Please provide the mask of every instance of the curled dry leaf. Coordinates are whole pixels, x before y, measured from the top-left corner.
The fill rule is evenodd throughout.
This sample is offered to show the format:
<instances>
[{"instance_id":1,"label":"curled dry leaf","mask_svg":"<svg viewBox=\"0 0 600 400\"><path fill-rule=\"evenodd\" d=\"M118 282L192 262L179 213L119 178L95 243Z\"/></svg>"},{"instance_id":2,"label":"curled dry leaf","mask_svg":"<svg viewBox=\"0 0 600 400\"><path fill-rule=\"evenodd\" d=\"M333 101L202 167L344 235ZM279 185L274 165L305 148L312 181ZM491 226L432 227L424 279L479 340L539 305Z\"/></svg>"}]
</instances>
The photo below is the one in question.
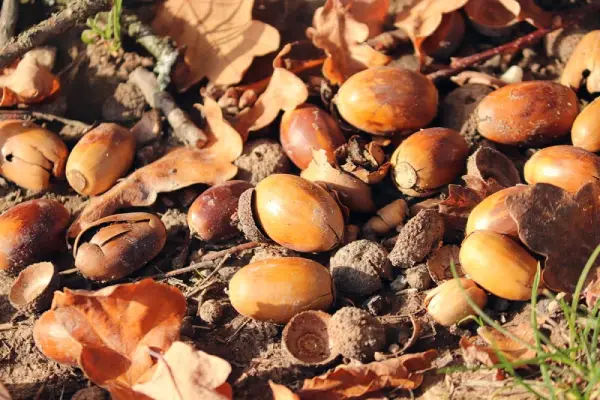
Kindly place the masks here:
<instances>
[{"instance_id":1,"label":"curled dry leaf","mask_svg":"<svg viewBox=\"0 0 600 400\"><path fill-rule=\"evenodd\" d=\"M353 5L345 6L341 0L327 0L324 6L317 9L313 18L313 27L307 29L307 35L316 47L323 49L328 55L323 67L323 74L331 83L339 85L354 74L365 69L388 64L392 60L382 53L378 52L365 43L369 36L369 27L365 24L357 21L349 10Z\"/></svg>"},{"instance_id":2,"label":"curled dry leaf","mask_svg":"<svg viewBox=\"0 0 600 400\"><path fill-rule=\"evenodd\" d=\"M464 272L459 263L459 255L460 247L453 245L446 245L434 251L432 255L427 260L426 264L430 275L434 282L439 285L442 282L449 279L453 279L451 267L453 262L459 277L464 276Z\"/></svg>"},{"instance_id":3,"label":"curled dry leaf","mask_svg":"<svg viewBox=\"0 0 600 400\"><path fill-rule=\"evenodd\" d=\"M163 356L153 350L147 349L151 355L157 357L157 365L149 381L132 386L135 391L143 394L154 400L228 400L232 398L231 387L226 381L231 371L231 367L228 362L220 358L195 349L190 345L176 340L170 347Z\"/></svg>"},{"instance_id":4,"label":"curled dry leaf","mask_svg":"<svg viewBox=\"0 0 600 400\"><path fill-rule=\"evenodd\" d=\"M248 132L258 130L267 126L275 120L281 110L287 111L292 110L301 104L305 102L308 97L308 90L302 80L291 72L283 68L275 68L274 72L265 91L259 97L253 106L241 112L234 123L235 130L243 137L247 136Z\"/></svg>"},{"instance_id":5,"label":"curled dry leaf","mask_svg":"<svg viewBox=\"0 0 600 400\"><path fill-rule=\"evenodd\" d=\"M343 170L352 174L367 184L375 184L381 182L387 174L391 165L380 145L374 141L369 142L356 135L351 137L345 145L339 147L335 152L336 158L340 166Z\"/></svg>"},{"instance_id":6,"label":"curled dry leaf","mask_svg":"<svg viewBox=\"0 0 600 400\"><path fill-rule=\"evenodd\" d=\"M31 104L38 103L54 95L60 88L60 83L58 77L51 73L48 67L50 63L47 57L40 50L32 50L23 57L14 70L4 70L4 74L0 76L0 88L2 88L2 98L0 101L0 107L7 107L19 104Z\"/></svg>"},{"instance_id":7,"label":"curled dry leaf","mask_svg":"<svg viewBox=\"0 0 600 400\"><path fill-rule=\"evenodd\" d=\"M600 186L595 183L587 183L575 195L553 185L540 183L534 185L519 193L508 196L505 202L513 219L517 223L520 240L531 250L546 257L545 267L542 273L543 283L552 290L559 292L573 293L584 266L600 241L600 231L597 227L600 223ZM588 278L596 277L600 260L596 260L595 266Z\"/></svg>"},{"instance_id":8,"label":"curled dry leaf","mask_svg":"<svg viewBox=\"0 0 600 400\"><path fill-rule=\"evenodd\" d=\"M295 394L289 389L286 386L274 383L270 379L269 384L272 391L273 396L273 400L301 400L299 396Z\"/></svg>"},{"instance_id":9,"label":"curled dry leaf","mask_svg":"<svg viewBox=\"0 0 600 400\"><path fill-rule=\"evenodd\" d=\"M388 10L390 4L390 0L341 0L342 5L348 7L351 14L355 20L361 23L366 24L369 30L369 38L372 38L382 33Z\"/></svg>"},{"instance_id":10,"label":"curled dry leaf","mask_svg":"<svg viewBox=\"0 0 600 400\"><path fill-rule=\"evenodd\" d=\"M202 112L206 120L206 126L204 130L208 138L207 142L203 147L216 154L221 154L226 160L236 160L242 153L245 139L223 118L222 110L216 101L205 95L203 105L196 104L195 107Z\"/></svg>"},{"instance_id":11,"label":"curled dry leaf","mask_svg":"<svg viewBox=\"0 0 600 400\"><path fill-rule=\"evenodd\" d=\"M362 396L368 393L388 387L400 388L412 390L420 386L423 380L422 372L430 368L432 362L438 355L437 350L429 350L422 353L409 354L390 359L357 366L351 366L341 365L323 375L310 379L305 380L302 388L297 394L304 400L338 400Z\"/></svg>"},{"instance_id":12,"label":"curled dry leaf","mask_svg":"<svg viewBox=\"0 0 600 400\"><path fill-rule=\"evenodd\" d=\"M57 361L78 364L89 379L96 384L108 390L115 400L148 399L144 396L136 394L132 389L133 385L148 379L155 362L149 353L147 348L151 348L155 351L165 352L178 337L186 306L185 298L179 290L169 285L157 283L150 278L135 283L110 286L96 291L74 290L66 289L62 292L55 292L51 310L44 313L36 323L33 334L36 345L45 355Z\"/></svg>"},{"instance_id":13,"label":"curled dry leaf","mask_svg":"<svg viewBox=\"0 0 600 400\"><path fill-rule=\"evenodd\" d=\"M280 39L279 33L274 27L259 21L252 20L253 0L209 0L205 1L183 0L168 0L160 5L152 25L153 29L161 36L170 37L181 47L185 47L184 63L177 65L174 72L174 81L179 90L185 90L206 76L213 84L226 85L238 83L254 58L275 51L279 47Z\"/></svg>"},{"instance_id":14,"label":"curled dry leaf","mask_svg":"<svg viewBox=\"0 0 600 400\"><path fill-rule=\"evenodd\" d=\"M493 36L498 36L507 33L505 29L521 21L525 21L537 27L549 27L552 23L553 15L539 7L534 0L469 0L465 8L466 14L480 32Z\"/></svg>"},{"instance_id":15,"label":"curled dry leaf","mask_svg":"<svg viewBox=\"0 0 600 400\"><path fill-rule=\"evenodd\" d=\"M595 30L585 35L578 43L562 73L560 80L562 84L578 90L583 82L585 72L589 73L586 79L586 87L589 93L600 92L600 30Z\"/></svg>"},{"instance_id":16,"label":"curled dry leaf","mask_svg":"<svg viewBox=\"0 0 600 400\"><path fill-rule=\"evenodd\" d=\"M237 168L224 155L219 153L221 146L214 145L209 149L192 149L184 147L177 148L156 161L137 170L102 195L92 199L69 229L68 236L73 239L85 228L98 219L112 214L119 209L127 207L139 207L148 206L154 203L159 193L174 191L198 183L213 185L232 179L237 174Z\"/></svg>"}]
</instances>

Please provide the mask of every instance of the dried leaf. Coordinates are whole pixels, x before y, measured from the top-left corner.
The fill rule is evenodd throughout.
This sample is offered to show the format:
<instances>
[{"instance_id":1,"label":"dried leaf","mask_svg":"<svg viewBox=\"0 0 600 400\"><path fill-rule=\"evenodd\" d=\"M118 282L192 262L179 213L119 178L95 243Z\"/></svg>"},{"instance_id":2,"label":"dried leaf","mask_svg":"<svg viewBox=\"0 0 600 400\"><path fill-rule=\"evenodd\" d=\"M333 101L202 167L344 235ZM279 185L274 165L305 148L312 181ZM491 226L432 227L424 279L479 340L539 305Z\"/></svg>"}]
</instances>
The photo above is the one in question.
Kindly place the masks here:
<instances>
[{"instance_id":1,"label":"dried leaf","mask_svg":"<svg viewBox=\"0 0 600 400\"><path fill-rule=\"evenodd\" d=\"M3 384L1 382L0 384L0 400L11 400L12 398L10 395L10 394ZM283 397L281 400L285 400ZM290 400L294 400L293 398Z\"/></svg>"},{"instance_id":2,"label":"dried leaf","mask_svg":"<svg viewBox=\"0 0 600 400\"><path fill-rule=\"evenodd\" d=\"M417 55L421 55L423 42L431 35L432 35L441 23L444 15L462 8L469 0L422 0L416 2L410 7L400 13L396 16L395 26L404 30L408 35L413 43Z\"/></svg>"},{"instance_id":3,"label":"dried leaf","mask_svg":"<svg viewBox=\"0 0 600 400\"><path fill-rule=\"evenodd\" d=\"M586 79L586 88L589 93L593 93L600 92L600 30L595 30L585 35L578 43L568 61L564 69L560 79L561 84L568 86L576 90L579 89L583 81L585 72L589 73Z\"/></svg>"},{"instance_id":4,"label":"dried leaf","mask_svg":"<svg viewBox=\"0 0 600 400\"><path fill-rule=\"evenodd\" d=\"M287 111L292 110L300 104L304 103L308 97L308 90L302 80L291 72L281 68L275 68L274 72L267 88L258 98L255 104L251 107L241 112L238 116L234 124L235 129L244 137L251 131L255 131L265 127L272 123L278 115L281 110Z\"/></svg>"},{"instance_id":5,"label":"dried leaf","mask_svg":"<svg viewBox=\"0 0 600 400\"><path fill-rule=\"evenodd\" d=\"M586 263L600 241L600 187L595 183L587 183L575 195L553 185L540 183L532 186L522 192L508 196L505 202L513 219L517 222L520 240L531 250L546 257L545 267L542 273L542 279L545 285L552 290L572 294L582 271ZM590 280L597 274L600 260L596 260L595 267L590 274Z\"/></svg>"},{"instance_id":6,"label":"dried leaf","mask_svg":"<svg viewBox=\"0 0 600 400\"><path fill-rule=\"evenodd\" d=\"M206 125L205 132L208 138L207 142L203 148L208 149L213 153L220 154L226 159L232 161L236 159L242 154L244 142L244 138L224 119L221 108L216 101L205 95L203 105L197 104L193 106L202 112L206 120Z\"/></svg>"},{"instance_id":7,"label":"dried leaf","mask_svg":"<svg viewBox=\"0 0 600 400\"><path fill-rule=\"evenodd\" d=\"M432 362L438 355L437 350L429 350L422 353L410 354L387 360L356 366L348 366L342 365L323 375L310 379L305 380L302 390L298 393L303 400L313 399L324 400L338 400L360 396L388 387L400 388L412 390L420 386L423 379L422 372L430 368Z\"/></svg>"},{"instance_id":8,"label":"dried leaf","mask_svg":"<svg viewBox=\"0 0 600 400\"><path fill-rule=\"evenodd\" d=\"M295 394L289 389L283 385L276 384L269 379L269 385L272 391L273 395L273 400L301 400L299 396Z\"/></svg>"},{"instance_id":9,"label":"dried leaf","mask_svg":"<svg viewBox=\"0 0 600 400\"><path fill-rule=\"evenodd\" d=\"M44 313L34 328L34 338L39 348L44 351L44 341L55 329L64 330L69 336L66 344L70 346L73 340L80 344L78 364L89 379L96 384L108 390L116 400L148 399L134 392L131 387L147 377L150 370L155 364L147 349L165 352L178 337L186 306L185 298L179 290L169 285L158 283L149 278L135 283L110 286L96 291L74 290L66 289L62 292L55 292L51 310ZM53 322L48 326L45 322L49 320Z\"/></svg>"},{"instance_id":10,"label":"dried leaf","mask_svg":"<svg viewBox=\"0 0 600 400\"><path fill-rule=\"evenodd\" d=\"M390 0L341 0L342 5L349 8L349 12L355 20L368 26L369 32L369 39L383 32L383 29L390 3Z\"/></svg>"},{"instance_id":11,"label":"dried leaf","mask_svg":"<svg viewBox=\"0 0 600 400\"><path fill-rule=\"evenodd\" d=\"M549 27L552 23L552 14L539 7L534 0L498 0L505 8L515 15L516 19L520 21L525 21L537 27Z\"/></svg>"},{"instance_id":12,"label":"dried leaf","mask_svg":"<svg viewBox=\"0 0 600 400\"><path fill-rule=\"evenodd\" d=\"M371 67L386 65L391 61L389 57L375 50L365 43L369 36L369 27L365 24L358 22L348 10L348 6L344 6L341 0L327 0L324 6L317 9L313 18L313 27L307 29L307 35L312 41L315 46L325 50L328 56L323 67L323 74L331 83L339 85L355 73Z\"/></svg>"},{"instance_id":13,"label":"dried leaf","mask_svg":"<svg viewBox=\"0 0 600 400\"><path fill-rule=\"evenodd\" d=\"M459 262L459 255L460 247L453 245L446 245L434 251L432 255L427 260L426 264L430 275L434 282L439 285L442 282L449 279L453 279L451 267L453 261L458 275L460 277L465 276Z\"/></svg>"},{"instance_id":14,"label":"dried leaf","mask_svg":"<svg viewBox=\"0 0 600 400\"><path fill-rule=\"evenodd\" d=\"M521 183L520 175L518 171L511 160L502 153L489 147L481 147L471 155L467 162L467 175L476 177L485 180L494 179L502 188L514 186Z\"/></svg>"},{"instance_id":15,"label":"dried leaf","mask_svg":"<svg viewBox=\"0 0 600 400\"><path fill-rule=\"evenodd\" d=\"M100 218L110 215L123 208L148 206L154 203L159 193L170 192L198 183L213 185L232 179L237 174L237 168L220 153L221 147L214 144L210 149L192 149L185 147L177 148L156 161L137 170L100 196L93 197L77 219L70 227L68 233L69 237L73 238L77 236L81 230Z\"/></svg>"},{"instance_id":16,"label":"dried leaf","mask_svg":"<svg viewBox=\"0 0 600 400\"><path fill-rule=\"evenodd\" d=\"M32 50L23 57L14 70L4 70L4 75L0 75L0 88L2 88L2 99L0 103L0 107L6 107L18 104L32 104L41 102L57 93L60 88L60 83L58 77L51 73L47 66L49 61L46 57L40 57L40 51Z\"/></svg>"},{"instance_id":17,"label":"dried leaf","mask_svg":"<svg viewBox=\"0 0 600 400\"><path fill-rule=\"evenodd\" d=\"M335 152L336 158L340 166L343 170L352 174L367 184L375 184L381 182L387 174L391 165L380 145L374 141L370 142L363 140L360 136L354 135L348 141L345 145L339 147Z\"/></svg>"},{"instance_id":18,"label":"dried leaf","mask_svg":"<svg viewBox=\"0 0 600 400\"><path fill-rule=\"evenodd\" d=\"M274 27L252 19L253 0L208 0L204 1L184 0L168 0L160 5L152 25L153 29L161 36L170 37L181 47L185 47L183 68L176 69L174 73L174 81L179 90L185 90L206 76L213 84L226 85L238 83L254 58L275 51L279 47L280 39L279 33Z\"/></svg>"},{"instance_id":19,"label":"dried leaf","mask_svg":"<svg viewBox=\"0 0 600 400\"><path fill-rule=\"evenodd\" d=\"M507 360L512 363L519 361L525 361L536 357L536 352L524 344L510 337L491 327L480 327L477 331L479 335L486 343L502 353ZM535 333L530 322L526 322L516 325L504 325L503 328L513 335L531 346L535 346Z\"/></svg>"},{"instance_id":20,"label":"dried leaf","mask_svg":"<svg viewBox=\"0 0 600 400\"><path fill-rule=\"evenodd\" d=\"M209 400L226 400L231 399L230 393L232 388L225 382L231 371L231 367L228 362L218 357L194 349L191 345L178 341L173 343L163 356L151 350L158 358L157 365L151 379L144 383L135 384L132 388L136 391L156 400L194 400L198 399Z\"/></svg>"}]
</instances>

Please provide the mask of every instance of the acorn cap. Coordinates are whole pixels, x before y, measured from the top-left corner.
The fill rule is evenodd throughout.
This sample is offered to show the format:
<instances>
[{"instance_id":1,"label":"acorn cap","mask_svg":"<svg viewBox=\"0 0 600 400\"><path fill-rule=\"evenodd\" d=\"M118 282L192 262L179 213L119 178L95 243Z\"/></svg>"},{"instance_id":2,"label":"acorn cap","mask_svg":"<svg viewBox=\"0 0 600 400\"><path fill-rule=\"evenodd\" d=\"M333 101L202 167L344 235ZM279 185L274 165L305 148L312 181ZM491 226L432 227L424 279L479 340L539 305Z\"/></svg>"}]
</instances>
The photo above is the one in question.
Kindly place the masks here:
<instances>
[{"instance_id":1,"label":"acorn cap","mask_svg":"<svg viewBox=\"0 0 600 400\"><path fill-rule=\"evenodd\" d=\"M328 324L331 316L323 311L311 311L302 312L293 317L284 328L282 336L282 346L288 356L294 363L304 365L324 365L330 363L339 355L331 350L328 329Z\"/></svg>"},{"instance_id":2,"label":"acorn cap","mask_svg":"<svg viewBox=\"0 0 600 400\"><path fill-rule=\"evenodd\" d=\"M50 305L54 291L59 287L59 279L55 266L50 262L41 262L29 266L20 273L11 288L8 298L12 306L27 313L39 313L46 310Z\"/></svg>"},{"instance_id":3,"label":"acorn cap","mask_svg":"<svg viewBox=\"0 0 600 400\"><path fill-rule=\"evenodd\" d=\"M241 230L248 241L262 242L270 242L269 238L264 234L257 224L254 215L254 197L255 189L251 188L242 193L239 199L237 213Z\"/></svg>"}]
</instances>

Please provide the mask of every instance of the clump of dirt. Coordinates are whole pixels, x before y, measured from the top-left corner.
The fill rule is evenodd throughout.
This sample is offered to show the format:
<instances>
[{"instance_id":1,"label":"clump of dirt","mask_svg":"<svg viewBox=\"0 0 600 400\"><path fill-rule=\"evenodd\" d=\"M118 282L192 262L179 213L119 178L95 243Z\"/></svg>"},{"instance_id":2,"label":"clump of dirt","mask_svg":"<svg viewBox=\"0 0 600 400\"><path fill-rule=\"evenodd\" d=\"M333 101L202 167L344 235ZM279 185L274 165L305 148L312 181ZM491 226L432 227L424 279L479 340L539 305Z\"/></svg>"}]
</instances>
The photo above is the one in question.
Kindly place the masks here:
<instances>
[{"instance_id":1,"label":"clump of dirt","mask_svg":"<svg viewBox=\"0 0 600 400\"><path fill-rule=\"evenodd\" d=\"M471 115L481 100L495 89L491 87L480 84L467 84L451 91L443 100L440 107L440 118L442 126L453 129L460 132L468 121Z\"/></svg>"},{"instance_id":2,"label":"clump of dirt","mask_svg":"<svg viewBox=\"0 0 600 400\"><path fill-rule=\"evenodd\" d=\"M444 233L444 219L436 210L422 210L414 217L408 221L401 231L394 247L390 253L389 258L392 264L397 267L406 268L413 266L422 261L441 243Z\"/></svg>"},{"instance_id":3,"label":"clump of dirt","mask_svg":"<svg viewBox=\"0 0 600 400\"><path fill-rule=\"evenodd\" d=\"M228 306L226 303L213 299L205 300L198 309L198 315L201 320L209 324L209 325L213 325L221 321L225 316Z\"/></svg>"},{"instance_id":4,"label":"clump of dirt","mask_svg":"<svg viewBox=\"0 0 600 400\"><path fill-rule=\"evenodd\" d=\"M432 281L429 271L426 264L420 264L405 271L406 279L408 284L411 288L416 289L420 291L428 289L431 285Z\"/></svg>"},{"instance_id":5,"label":"clump of dirt","mask_svg":"<svg viewBox=\"0 0 600 400\"><path fill-rule=\"evenodd\" d=\"M242 155L233 163L239 168L236 179L244 180L254 184L256 184L263 179L272 174L279 173L286 173L290 171L290 162L281 145L276 141L269 139L258 139L245 143Z\"/></svg>"},{"instance_id":6,"label":"clump of dirt","mask_svg":"<svg viewBox=\"0 0 600 400\"><path fill-rule=\"evenodd\" d=\"M296 257L300 256L300 254L290 249L281 246L275 245L265 245L259 247L255 249L254 254L250 260L250 263L274 258L289 257Z\"/></svg>"},{"instance_id":7,"label":"clump of dirt","mask_svg":"<svg viewBox=\"0 0 600 400\"><path fill-rule=\"evenodd\" d=\"M137 86L130 83L119 83L113 95L104 102L102 112L104 120L108 121L123 122L140 119L146 105L145 99L142 93L137 87Z\"/></svg>"},{"instance_id":8,"label":"clump of dirt","mask_svg":"<svg viewBox=\"0 0 600 400\"><path fill-rule=\"evenodd\" d=\"M385 327L374 317L365 311L354 307L344 307L335 313L328 324L328 328L332 350L343 355L345 357L363 362L372 360L375 352L382 350L386 343Z\"/></svg>"}]
</instances>

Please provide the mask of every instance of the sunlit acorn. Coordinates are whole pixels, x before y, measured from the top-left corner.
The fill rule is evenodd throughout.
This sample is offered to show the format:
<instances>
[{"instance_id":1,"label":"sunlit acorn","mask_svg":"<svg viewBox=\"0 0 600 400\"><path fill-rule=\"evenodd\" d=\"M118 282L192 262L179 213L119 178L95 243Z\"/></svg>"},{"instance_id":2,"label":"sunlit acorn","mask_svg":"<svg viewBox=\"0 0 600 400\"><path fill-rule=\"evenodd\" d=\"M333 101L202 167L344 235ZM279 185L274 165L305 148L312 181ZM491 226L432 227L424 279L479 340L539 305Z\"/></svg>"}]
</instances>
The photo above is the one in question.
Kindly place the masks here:
<instances>
[{"instance_id":1,"label":"sunlit acorn","mask_svg":"<svg viewBox=\"0 0 600 400\"><path fill-rule=\"evenodd\" d=\"M600 152L600 98L597 99L584 108L582 112L576 118L571 131L571 136L573 145L584 149L591 152Z\"/></svg>"},{"instance_id":2,"label":"sunlit acorn","mask_svg":"<svg viewBox=\"0 0 600 400\"><path fill-rule=\"evenodd\" d=\"M550 144L568 135L579 111L577 96L573 90L556 82L546 81L530 81L507 85L487 95L479 104L475 112L477 120L477 130L484 137L495 142L508 145L525 146L541 146Z\"/></svg>"},{"instance_id":3,"label":"sunlit acorn","mask_svg":"<svg viewBox=\"0 0 600 400\"><path fill-rule=\"evenodd\" d=\"M280 324L285 324L298 313L309 310L327 310L334 301L334 291L331 277L327 269L317 262L307 259L296 257L285 257L268 259L252 263L242 268L234 275L229 284L229 295L232 306L242 315L261 321L267 321Z\"/></svg>"},{"instance_id":4,"label":"sunlit acorn","mask_svg":"<svg viewBox=\"0 0 600 400\"><path fill-rule=\"evenodd\" d=\"M475 29L486 36L495 37L503 36L509 34L516 23L519 22L514 13L505 7L505 3L498 0L471 0L464 6L464 11Z\"/></svg>"},{"instance_id":5,"label":"sunlit acorn","mask_svg":"<svg viewBox=\"0 0 600 400\"><path fill-rule=\"evenodd\" d=\"M432 34L423 41L421 48L426 54L436 58L446 58L452 55L459 47L463 39L465 31L465 25L463 17L459 11L443 14L441 23Z\"/></svg>"},{"instance_id":6,"label":"sunlit acorn","mask_svg":"<svg viewBox=\"0 0 600 400\"><path fill-rule=\"evenodd\" d=\"M255 190L255 218L269 238L281 245L296 251L305 252L317 252L330 250L341 242L344 234L344 216L335 199L322 187L298 176L283 174L273 174L259 182Z\"/></svg>"},{"instance_id":7,"label":"sunlit acorn","mask_svg":"<svg viewBox=\"0 0 600 400\"><path fill-rule=\"evenodd\" d=\"M392 178L399 190L408 195L418 197L426 197L439 190L444 186L454 181L464 169L469 150L465 139L456 131L445 128L428 128L413 134L403 141L394 152L391 158L392 168Z\"/></svg>"},{"instance_id":8,"label":"sunlit acorn","mask_svg":"<svg viewBox=\"0 0 600 400\"><path fill-rule=\"evenodd\" d=\"M600 158L595 154L574 146L560 145L545 148L535 153L526 163L524 167L524 175L526 182L530 184L541 183L548 183L559 187L570 192L576 192L585 184L589 182L597 182L600 177Z\"/></svg>"},{"instance_id":9,"label":"sunlit acorn","mask_svg":"<svg viewBox=\"0 0 600 400\"><path fill-rule=\"evenodd\" d=\"M63 179L68 153L67 147L59 137L52 132L32 123L19 120L0 121L0 145L2 156L0 167L3 176L24 188L37 191L48 189L55 179Z\"/></svg>"},{"instance_id":10,"label":"sunlit acorn","mask_svg":"<svg viewBox=\"0 0 600 400\"><path fill-rule=\"evenodd\" d=\"M187 221L191 232L196 235L202 240L207 241L217 241L229 239L240 234L236 224L231 217L237 212L239 199L243 192L253 187L253 185L245 181L233 180L211 187L201 194L192 204L188 212Z\"/></svg>"},{"instance_id":11,"label":"sunlit acorn","mask_svg":"<svg viewBox=\"0 0 600 400\"><path fill-rule=\"evenodd\" d=\"M467 235L476 230L488 230L507 235L512 237L518 240L518 228L515 221L511 216L505 203L505 199L510 195L519 193L527 189L527 185L519 185L501 190L487 197L473 209L469 215L465 232Z\"/></svg>"},{"instance_id":12,"label":"sunlit acorn","mask_svg":"<svg viewBox=\"0 0 600 400\"><path fill-rule=\"evenodd\" d=\"M132 165L135 152L136 141L134 136L128 129L112 123L103 123L84 135L75 146L69 156L66 167L66 177L71 187L80 194L90 196L99 194L111 188L119 178L123 177Z\"/></svg>"},{"instance_id":13,"label":"sunlit acorn","mask_svg":"<svg viewBox=\"0 0 600 400\"><path fill-rule=\"evenodd\" d=\"M330 162L335 161L334 151L338 147L342 145L346 142L345 138L340 129L336 120L327 112L311 104L303 104L292 110L286 111L283 115L280 127L280 141L287 155L298 168L302 169L306 169L311 161L313 156L313 150L325 150L327 158Z\"/></svg>"},{"instance_id":14,"label":"sunlit acorn","mask_svg":"<svg viewBox=\"0 0 600 400\"><path fill-rule=\"evenodd\" d=\"M109 281L123 278L142 267L160 253L166 242L166 230L161 220L154 215L146 213L129 213L113 215L100 219L84 229L77 237L74 245L73 254L75 261L75 265L82 274L89 279L101 281Z\"/></svg>"},{"instance_id":15,"label":"sunlit acorn","mask_svg":"<svg viewBox=\"0 0 600 400\"><path fill-rule=\"evenodd\" d=\"M331 316L323 311L311 311L302 312L294 316L285 327L282 334L282 347L288 356L294 363L304 365L323 365L332 361L336 358L337 354L332 351L328 332L328 326Z\"/></svg>"},{"instance_id":16,"label":"sunlit acorn","mask_svg":"<svg viewBox=\"0 0 600 400\"><path fill-rule=\"evenodd\" d=\"M53 296L53 292L58 288L59 280L57 272L54 266L51 262L41 262L29 266L21 271L11 288L8 298L12 306L19 310L26 312L38 313L47 309L50 305Z\"/></svg>"},{"instance_id":17,"label":"sunlit acorn","mask_svg":"<svg viewBox=\"0 0 600 400\"><path fill-rule=\"evenodd\" d=\"M453 279L445 282L428 292L424 302L426 308L428 313L435 321L444 326L450 326L471 315L476 314L467 301L467 297L471 299L479 308L483 308L487 303L487 296L485 292L476 285L475 281L465 278L461 278L457 280Z\"/></svg>"},{"instance_id":18,"label":"sunlit acorn","mask_svg":"<svg viewBox=\"0 0 600 400\"><path fill-rule=\"evenodd\" d=\"M344 120L355 127L373 135L392 135L399 132L413 131L424 127L430 123L437 114L438 96L437 89L430 79L420 73L409 70L392 67L375 67L357 73L344 82L337 93L335 101L339 113Z\"/></svg>"},{"instance_id":19,"label":"sunlit acorn","mask_svg":"<svg viewBox=\"0 0 600 400\"><path fill-rule=\"evenodd\" d=\"M467 275L479 285L496 296L510 300L530 300L532 293L533 282L537 269L538 261L522 247L509 237L492 231L474 231L463 241L459 255L461 267Z\"/></svg>"},{"instance_id":20,"label":"sunlit acorn","mask_svg":"<svg viewBox=\"0 0 600 400\"><path fill-rule=\"evenodd\" d=\"M57 251L64 249L65 245L64 238L64 233L68 226L70 219L70 213L63 205L54 200L38 199L25 202L13 207L0 216L0 271L15 275L28 265L41 261Z\"/></svg>"}]
</instances>

